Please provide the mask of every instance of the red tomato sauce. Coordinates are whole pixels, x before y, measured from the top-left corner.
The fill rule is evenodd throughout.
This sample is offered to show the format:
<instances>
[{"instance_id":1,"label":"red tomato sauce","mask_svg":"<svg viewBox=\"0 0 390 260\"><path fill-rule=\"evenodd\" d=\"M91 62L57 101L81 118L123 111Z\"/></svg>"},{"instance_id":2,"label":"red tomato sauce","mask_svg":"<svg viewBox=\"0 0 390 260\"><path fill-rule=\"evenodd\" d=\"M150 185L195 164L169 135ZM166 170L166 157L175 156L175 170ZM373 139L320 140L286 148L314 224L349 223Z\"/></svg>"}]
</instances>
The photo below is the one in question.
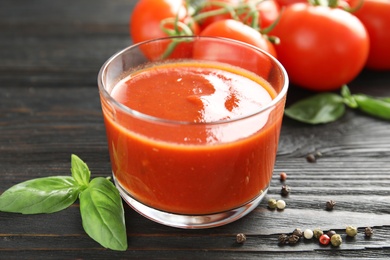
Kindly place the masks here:
<instances>
[{"instance_id":1,"label":"red tomato sauce","mask_svg":"<svg viewBox=\"0 0 390 260\"><path fill-rule=\"evenodd\" d=\"M277 94L266 81L250 72L226 65L197 62L184 62L157 65L131 74L118 83L111 92L112 97L125 106L146 115L142 120L140 116L113 110L111 105L103 102L103 110L114 177L132 197L146 205L161 210L181 214L207 214L220 212L239 207L259 196L269 185L273 171L283 110L283 105L280 109L276 106L262 113L246 118L242 117L254 114L273 100Z\"/></svg>"}]
</instances>

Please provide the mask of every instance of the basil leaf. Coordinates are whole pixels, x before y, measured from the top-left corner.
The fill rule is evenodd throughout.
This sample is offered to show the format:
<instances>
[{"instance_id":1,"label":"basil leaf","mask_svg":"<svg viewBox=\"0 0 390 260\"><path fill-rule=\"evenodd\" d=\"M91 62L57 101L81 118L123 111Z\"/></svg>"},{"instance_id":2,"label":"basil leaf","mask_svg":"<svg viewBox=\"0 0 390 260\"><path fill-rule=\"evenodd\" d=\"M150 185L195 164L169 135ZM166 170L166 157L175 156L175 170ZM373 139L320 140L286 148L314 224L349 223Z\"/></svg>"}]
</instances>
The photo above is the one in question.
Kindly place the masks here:
<instances>
[{"instance_id":1,"label":"basil leaf","mask_svg":"<svg viewBox=\"0 0 390 260\"><path fill-rule=\"evenodd\" d=\"M344 102L348 107L353 108L357 108L358 106L357 102L355 100L351 94L351 93L347 85L343 85L341 89L341 95L344 99Z\"/></svg>"},{"instance_id":2,"label":"basil leaf","mask_svg":"<svg viewBox=\"0 0 390 260\"><path fill-rule=\"evenodd\" d=\"M385 98L380 98L381 101L382 99L382 101L390 103L390 97L383 97Z\"/></svg>"},{"instance_id":3,"label":"basil leaf","mask_svg":"<svg viewBox=\"0 0 390 260\"><path fill-rule=\"evenodd\" d=\"M305 123L312 124L318 124L331 122L336 120L340 118L345 112L345 106L343 102L343 98L337 94L329 93L322 93L299 101L291 106L285 110L285 115L291 118Z\"/></svg>"},{"instance_id":4,"label":"basil leaf","mask_svg":"<svg viewBox=\"0 0 390 260\"><path fill-rule=\"evenodd\" d=\"M123 206L121 198L118 191L112 182L102 177L97 177L92 180L89 185L80 195L80 210L84 229L88 235L103 246L110 249L123 251L127 249L127 238Z\"/></svg>"},{"instance_id":5,"label":"basil leaf","mask_svg":"<svg viewBox=\"0 0 390 260\"><path fill-rule=\"evenodd\" d=\"M79 185L85 188L88 186L90 179L91 174L89 169L87 165L77 156L73 154L71 156L71 168L72 176L76 181Z\"/></svg>"},{"instance_id":6,"label":"basil leaf","mask_svg":"<svg viewBox=\"0 0 390 260\"><path fill-rule=\"evenodd\" d=\"M360 110L372 116L387 120L390 120L390 102L377 98L372 97L367 95L359 94L355 94L357 95L353 95L353 96L357 103Z\"/></svg>"},{"instance_id":7,"label":"basil leaf","mask_svg":"<svg viewBox=\"0 0 390 260\"><path fill-rule=\"evenodd\" d=\"M33 179L14 185L3 193L0 197L0 211L27 214L50 213L62 210L73 204L77 199L79 192L79 187L72 177L68 176L55 176L51 177L48 177Z\"/></svg>"}]
</instances>

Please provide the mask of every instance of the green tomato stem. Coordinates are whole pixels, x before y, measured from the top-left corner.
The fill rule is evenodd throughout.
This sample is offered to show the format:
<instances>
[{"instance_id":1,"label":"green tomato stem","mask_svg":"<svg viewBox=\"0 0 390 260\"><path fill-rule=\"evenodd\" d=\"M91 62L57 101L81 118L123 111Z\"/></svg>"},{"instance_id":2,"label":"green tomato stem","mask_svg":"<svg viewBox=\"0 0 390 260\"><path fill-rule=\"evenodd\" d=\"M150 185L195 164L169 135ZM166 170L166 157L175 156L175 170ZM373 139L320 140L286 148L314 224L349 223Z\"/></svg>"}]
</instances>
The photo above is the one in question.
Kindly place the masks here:
<instances>
[{"instance_id":1,"label":"green tomato stem","mask_svg":"<svg viewBox=\"0 0 390 260\"><path fill-rule=\"evenodd\" d=\"M258 0L256 1L252 1L241 3L236 6L232 6L226 3L216 1L206 2L201 6L200 10L205 7L210 6L217 6L221 8L217 8L219 9L198 13L193 16L194 21L201 23L204 19L218 15L229 14L231 15L232 19L238 20L259 31L260 31L259 22L258 24L259 18L259 13L257 10L257 5L266 0ZM247 13L244 18L240 18L239 15ZM249 24L246 22L250 20L251 21Z\"/></svg>"}]
</instances>

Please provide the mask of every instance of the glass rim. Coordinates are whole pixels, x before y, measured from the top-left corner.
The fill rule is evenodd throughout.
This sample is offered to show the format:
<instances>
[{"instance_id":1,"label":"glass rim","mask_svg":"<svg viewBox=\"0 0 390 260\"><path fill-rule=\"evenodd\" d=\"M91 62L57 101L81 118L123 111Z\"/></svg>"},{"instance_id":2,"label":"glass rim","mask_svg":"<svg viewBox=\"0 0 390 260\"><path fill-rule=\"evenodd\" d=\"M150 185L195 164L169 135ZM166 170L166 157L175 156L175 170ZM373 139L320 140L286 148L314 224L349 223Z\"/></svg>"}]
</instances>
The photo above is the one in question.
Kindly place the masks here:
<instances>
[{"instance_id":1,"label":"glass rim","mask_svg":"<svg viewBox=\"0 0 390 260\"><path fill-rule=\"evenodd\" d=\"M287 91L289 86L289 80L287 72L283 65L273 56L265 51L255 46L236 40L227 38L210 36L168 36L170 37L165 37L148 40L133 44L125 48L118 51L108 58L101 67L98 74L98 84L99 92L103 94L104 98L110 101L109 104L113 104L126 113L141 119L151 121L167 124L180 125L213 125L224 124L239 121L256 116L266 111L281 102L283 98L287 95ZM212 39L218 41L230 42L239 45L248 47L267 56L278 68L281 72L283 82L281 90L272 101L257 111L230 119L225 119L216 121L202 122L194 122L161 118L156 116L149 115L128 107L114 99L105 87L106 85L103 80L105 73L108 69L108 66L117 58L123 54L142 45L153 42L174 39L179 39L179 38L183 39L187 38L192 40L199 39Z\"/></svg>"}]
</instances>

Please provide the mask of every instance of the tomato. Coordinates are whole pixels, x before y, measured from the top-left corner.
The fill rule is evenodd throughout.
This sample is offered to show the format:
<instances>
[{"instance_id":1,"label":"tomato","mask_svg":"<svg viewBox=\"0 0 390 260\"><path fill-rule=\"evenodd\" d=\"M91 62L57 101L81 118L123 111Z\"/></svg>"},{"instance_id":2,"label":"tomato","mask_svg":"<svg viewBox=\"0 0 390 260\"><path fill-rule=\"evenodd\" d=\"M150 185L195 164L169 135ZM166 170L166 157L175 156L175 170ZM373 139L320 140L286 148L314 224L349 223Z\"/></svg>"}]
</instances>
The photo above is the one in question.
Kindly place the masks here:
<instances>
[{"instance_id":1,"label":"tomato","mask_svg":"<svg viewBox=\"0 0 390 260\"><path fill-rule=\"evenodd\" d=\"M280 7L278 3L274 0L267 0L259 2L256 6L256 9L258 13L258 20L259 28L264 29L268 27L274 23L278 18L280 13ZM240 14L240 19L246 24L250 25L252 20L251 18L247 19L246 16L249 14L245 13L241 15ZM249 2L252 0L247 0L244 2Z\"/></svg>"},{"instance_id":2,"label":"tomato","mask_svg":"<svg viewBox=\"0 0 390 260\"><path fill-rule=\"evenodd\" d=\"M324 6L311 6L307 4L297 3L286 7L282 14L281 18L276 26L270 33L280 38L280 44L275 46L279 61L283 64L286 69L292 83L311 90L320 91L327 91L339 89L343 84L347 84L357 76L363 68L368 56L369 48L369 39L368 34L364 26L356 17L349 13L338 8L332 8Z\"/></svg>"},{"instance_id":3,"label":"tomato","mask_svg":"<svg viewBox=\"0 0 390 260\"><path fill-rule=\"evenodd\" d=\"M214 11L225 8L222 6L224 5L233 7L238 4L239 0L216 0L210 1L212 0L206 0L205 3L204 7L199 11L199 14L204 14L205 12ZM201 20L199 22L201 29L202 30L212 23L216 22L217 21L228 19L232 19L233 18L230 13L221 13L223 14L214 15Z\"/></svg>"},{"instance_id":4,"label":"tomato","mask_svg":"<svg viewBox=\"0 0 390 260\"><path fill-rule=\"evenodd\" d=\"M180 0L140 0L136 5L131 15L130 22L130 32L133 42L137 43L158 38L167 37L168 35L160 28L161 21L167 18L171 18L172 22L166 25L165 28L173 29L176 16L177 16L178 20L186 24L190 24L191 26L192 33L199 33L199 26L187 14L187 10L185 6L185 2ZM151 44L143 46L142 49L145 55L151 60L157 60L162 58L169 45L173 41L166 41L160 46L156 47L156 45ZM191 56L190 50L191 46L186 46L189 44L183 43L179 43L167 57L172 58L179 57L183 57L183 53L187 53Z\"/></svg>"},{"instance_id":5,"label":"tomato","mask_svg":"<svg viewBox=\"0 0 390 260\"><path fill-rule=\"evenodd\" d=\"M261 49L266 51L275 57L276 57L276 52L274 46L264 37L257 31L249 26L246 25L239 21L230 19L223 20L217 21L211 24L202 31L201 30L200 36L212 36L223 37L232 39L244 42L255 46Z\"/></svg>"},{"instance_id":6,"label":"tomato","mask_svg":"<svg viewBox=\"0 0 390 260\"><path fill-rule=\"evenodd\" d=\"M130 22L130 32L133 42L136 43L152 39L164 37L169 36L161 30L160 25L161 20L168 18L173 18L177 16L179 20L183 20L187 17L187 12L184 1L180 0L140 0L135 6L131 15Z\"/></svg>"},{"instance_id":7,"label":"tomato","mask_svg":"<svg viewBox=\"0 0 390 260\"><path fill-rule=\"evenodd\" d=\"M268 78L270 72L272 67L269 57L261 51L256 52L252 51L255 47L253 45L245 44L242 42L234 40L229 41L222 44L219 42L224 38L216 37L201 37L194 42L193 49L193 58L196 60L209 60L214 62L217 61L225 63L251 71L264 78Z\"/></svg>"},{"instance_id":8,"label":"tomato","mask_svg":"<svg viewBox=\"0 0 390 260\"><path fill-rule=\"evenodd\" d=\"M276 21L279 16L280 12L280 7L278 3L276 1L272 0L261 1L257 6L257 9L259 13L259 24L261 29L267 28L268 27Z\"/></svg>"},{"instance_id":9,"label":"tomato","mask_svg":"<svg viewBox=\"0 0 390 260\"><path fill-rule=\"evenodd\" d=\"M236 45L220 47L211 41L204 48L200 50L194 46L194 59L200 59L210 57L218 57L213 59L223 62L226 62L254 72L263 75L268 75L270 68L270 64L264 65L264 54L260 54L256 57L253 57L253 52L249 47L238 50ZM201 31L200 36L207 36L229 38L238 41L246 43L261 49L269 53L275 57L276 55L275 49L271 43L257 31L239 21L231 19L217 21L211 24L202 31Z\"/></svg>"},{"instance_id":10,"label":"tomato","mask_svg":"<svg viewBox=\"0 0 390 260\"><path fill-rule=\"evenodd\" d=\"M368 59L366 65L367 68L381 70L390 70L390 35L389 31L390 25L390 1L386 0L364 0L362 7L353 14L358 17L365 26L368 32L370 39L370 47Z\"/></svg>"},{"instance_id":11,"label":"tomato","mask_svg":"<svg viewBox=\"0 0 390 260\"><path fill-rule=\"evenodd\" d=\"M276 2L280 5L278 6L283 7L291 5L297 3L306 3L309 1L305 0L276 0Z\"/></svg>"}]
</instances>

